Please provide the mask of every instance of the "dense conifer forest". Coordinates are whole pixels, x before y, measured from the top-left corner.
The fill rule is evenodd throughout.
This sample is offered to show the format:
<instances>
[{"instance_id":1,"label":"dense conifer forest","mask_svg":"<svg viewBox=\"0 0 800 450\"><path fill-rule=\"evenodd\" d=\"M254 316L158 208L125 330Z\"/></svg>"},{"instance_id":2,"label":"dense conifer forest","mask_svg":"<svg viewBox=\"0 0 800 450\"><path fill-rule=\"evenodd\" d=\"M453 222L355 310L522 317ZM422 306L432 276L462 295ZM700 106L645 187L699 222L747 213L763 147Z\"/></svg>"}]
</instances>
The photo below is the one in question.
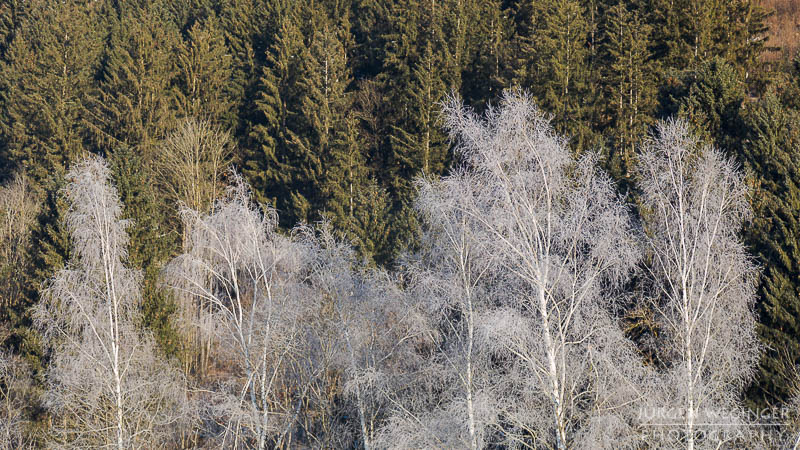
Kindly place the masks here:
<instances>
[{"instance_id":1,"label":"dense conifer forest","mask_svg":"<svg viewBox=\"0 0 800 450\"><path fill-rule=\"evenodd\" d=\"M678 0L0 0L0 448L554 448L797 448L800 435L800 55L781 1Z\"/></svg>"}]
</instances>

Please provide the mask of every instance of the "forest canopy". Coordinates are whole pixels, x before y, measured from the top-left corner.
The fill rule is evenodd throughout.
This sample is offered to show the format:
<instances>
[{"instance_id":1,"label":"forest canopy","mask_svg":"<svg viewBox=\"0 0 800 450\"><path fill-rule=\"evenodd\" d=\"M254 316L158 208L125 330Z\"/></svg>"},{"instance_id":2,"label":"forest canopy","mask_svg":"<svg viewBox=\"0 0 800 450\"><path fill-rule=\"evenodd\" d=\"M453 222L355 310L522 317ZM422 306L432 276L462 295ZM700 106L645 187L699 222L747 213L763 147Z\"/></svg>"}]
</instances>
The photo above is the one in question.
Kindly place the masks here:
<instances>
[{"instance_id":1,"label":"forest canopy","mask_svg":"<svg viewBox=\"0 0 800 450\"><path fill-rule=\"evenodd\" d=\"M767 26L786 21L753 0L226 0L0 0L0 448L150 448L631 448L782 447L797 439L800 349L800 203L800 56L791 40Z\"/></svg>"}]
</instances>

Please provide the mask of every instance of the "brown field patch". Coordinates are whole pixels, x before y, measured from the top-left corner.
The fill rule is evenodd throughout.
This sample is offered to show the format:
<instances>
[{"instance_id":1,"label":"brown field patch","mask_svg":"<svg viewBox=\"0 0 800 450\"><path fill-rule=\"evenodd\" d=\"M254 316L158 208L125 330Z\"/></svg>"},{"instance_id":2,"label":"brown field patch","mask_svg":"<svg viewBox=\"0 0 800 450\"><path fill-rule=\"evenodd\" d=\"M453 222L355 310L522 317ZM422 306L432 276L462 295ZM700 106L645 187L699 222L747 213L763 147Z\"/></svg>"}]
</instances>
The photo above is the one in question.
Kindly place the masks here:
<instances>
[{"instance_id":1,"label":"brown field patch","mask_svg":"<svg viewBox=\"0 0 800 450\"><path fill-rule=\"evenodd\" d=\"M767 52L764 57L767 61L784 60L792 58L797 52L800 47L800 0L761 0L761 5L768 11L775 11L775 14L768 18L767 22L770 28L768 46L772 46L779 47L779 50L774 52Z\"/></svg>"}]
</instances>

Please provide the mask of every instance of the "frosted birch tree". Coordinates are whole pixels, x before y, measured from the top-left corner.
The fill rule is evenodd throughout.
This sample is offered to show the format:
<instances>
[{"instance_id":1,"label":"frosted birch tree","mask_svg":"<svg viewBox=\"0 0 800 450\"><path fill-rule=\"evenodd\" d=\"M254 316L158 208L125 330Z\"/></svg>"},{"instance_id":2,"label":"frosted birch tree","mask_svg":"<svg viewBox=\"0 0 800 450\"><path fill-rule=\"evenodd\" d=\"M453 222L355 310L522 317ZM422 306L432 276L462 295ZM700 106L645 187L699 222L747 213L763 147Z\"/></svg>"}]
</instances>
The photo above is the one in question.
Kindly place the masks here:
<instances>
[{"instance_id":1,"label":"frosted birch tree","mask_svg":"<svg viewBox=\"0 0 800 450\"><path fill-rule=\"evenodd\" d=\"M326 223L316 228L298 225L287 236L278 232L275 210L253 205L248 187L238 175L231 175L233 182L226 196L218 201L208 214L186 208L183 213L192 230L184 253L171 262L165 270L165 280L174 290L208 302L209 324L214 324L216 370L221 376L210 399L209 418L215 425L208 428L218 445L235 448L286 448L294 445L294 434L302 435L308 442L321 447L338 447L354 439L341 429L342 420L348 429L355 421L360 437L354 440L368 449L391 392L396 388L396 374L417 358L406 342L413 342L417 328L412 323L420 318L403 308L402 295L389 275L358 262L351 247L335 238ZM334 411L341 394L354 401L354 413L347 422Z\"/></svg>"},{"instance_id":2,"label":"frosted birch tree","mask_svg":"<svg viewBox=\"0 0 800 450\"><path fill-rule=\"evenodd\" d=\"M409 303L408 298L402 291L397 280L382 269L368 267L357 259L352 246L334 238L332 231L326 224L321 224L312 242L315 256L310 278L317 304L318 320L311 326L328 331L332 338L324 347L332 348L331 356L341 384L341 393L353 406L344 410L350 418L348 428L358 428L357 438L350 440L361 444L366 450L385 447L376 437L379 426L389 410L398 400L398 393L406 383L408 374L421 365L422 359L413 347L425 339L426 317Z\"/></svg>"},{"instance_id":3,"label":"frosted birch tree","mask_svg":"<svg viewBox=\"0 0 800 450\"><path fill-rule=\"evenodd\" d=\"M491 433L490 426L498 423L498 410L492 390L497 374L491 370L490 354L478 328L492 304L491 283L496 281L495 258L491 249L491 237L474 217L480 194L474 191L473 173L458 169L454 174L442 180L420 180L417 210L425 226L420 253L405 260L404 269L410 282L407 297L414 300L414 308L428 316L429 325L419 328L428 335L426 340L433 350L419 375L435 388L432 398L420 398L425 389L416 389L404 400L404 408L397 408L382 431L382 442L395 448L446 447L478 449L485 445L486 435Z\"/></svg>"},{"instance_id":4,"label":"frosted birch tree","mask_svg":"<svg viewBox=\"0 0 800 450\"><path fill-rule=\"evenodd\" d=\"M97 156L76 165L68 174L69 183L65 189L70 206L65 218L71 238L71 260L48 283L34 312L34 319L52 353L47 373L45 400L54 417L50 437L54 446L69 448L143 448L154 442L168 442L176 436L173 432L185 415L186 386L177 371L157 357L151 336L136 327L141 320L139 307L141 274L125 266L128 240L125 229L128 223L120 219L122 208L116 190L111 184L108 166Z\"/></svg>"},{"instance_id":5,"label":"frosted birch tree","mask_svg":"<svg viewBox=\"0 0 800 450\"><path fill-rule=\"evenodd\" d=\"M636 238L626 206L619 199L609 178L597 169L596 156L589 154L578 159L572 157L565 139L555 134L548 120L525 93L508 92L497 108L490 108L484 117L478 117L455 100L445 107L446 124L468 171L473 175L462 180L478 198L457 207L481 227L491 245L484 250L495 255L503 278L492 292L494 308L482 318L478 327L496 360L503 361L505 373L496 389L503 419L502 440L510 446L616 448L635 445L637 435L633 430L635 411L625 407L643 395L641 386L645 378L631 344L624 338L613 315L616 289L629 277L639 255Z\"/></svg>"},{"instance_id":6,"label":"frosted birch tree","mask_svg":"<svg viewBox=\"0 0 800 450\"><path fill-rule=\"evenodd\" d=\"M30 378L25 372L25 366L17 356L0 350L0 450L8 450L26 448L33 448L33 442L26 428L29 424L28 419L25 413L25 408L31 406L32 399L29 393L33 390Z\"/></svg>"},{"instance_id":7,"label":"frosted birch tree","mask_svg":"<svg viewBox=\"0 0 800 450\"><path fill-rule=\"evenodd\" d=\"M743 224L751 216L744 179L734 162L716 149L702 145L691 135L687 122L669 121L659 124L655 137L647 142L640 157L639 167L648 258L647 266L652 283L652 305L663 329L660 355L667 368L659 398L665 401L660 407L683 412L676 416L657 419L650 425L659 425L659 420L681 425L683 438L678 442L659 442L659 446L673 446L691 449L698 447L715 447L724 443L724 436L736 436L745 424L741 415L740 396L742 389L752 376L759 353L754 310L757 271L738 234ZM699 439L716 431L719 438Z\"/></svg>"},{"instance_id":8,"label":"frosted birch tree","mask_svg":"<svg viewBox=\"0 0 800 450\"><path fill-rule=\"evenodd\" d=\"M202 322L212 325L218 348L215 354L220 371L226 372L216 389L209 412L220 428L208 430L219 438L218 445L235 448L250 447L260 448L286 446L310 382L297 378L302 362L302 317L310 308L311 297L304 282L308 274L309 251L300 240L277 233L277 215L273 209L258 207L251 202L249 189L240 177L233 176L233 182L226 196L218 201L208 214L186 208L183 213L191 231L185 252L172 261L165 270L165 280L176 291L207 302L210 306L207 310L213 317Z\"/></svg>"}]
</instances>

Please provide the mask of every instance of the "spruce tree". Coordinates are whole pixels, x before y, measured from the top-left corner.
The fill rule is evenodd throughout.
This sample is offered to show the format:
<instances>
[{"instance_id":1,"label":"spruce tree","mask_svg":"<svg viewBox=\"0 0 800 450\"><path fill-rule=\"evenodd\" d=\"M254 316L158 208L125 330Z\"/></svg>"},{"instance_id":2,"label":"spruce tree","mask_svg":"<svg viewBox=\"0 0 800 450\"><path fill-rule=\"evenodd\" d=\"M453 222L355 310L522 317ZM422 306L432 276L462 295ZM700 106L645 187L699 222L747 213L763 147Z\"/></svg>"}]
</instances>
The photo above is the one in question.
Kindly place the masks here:
<instances>
[{"instance_id":1,"label":"spruce tree","mask_svg":"<svg viewBox=\"0 0 800 450\"><path fill-rule=\"evenodd\" d=\"M0 113L0 129L9 162L23 169L38 194L51 187L52 180L65 172L70 163L83 156L89 135L85 123L87 116L87 96L93 85L100 61L103 37L98 18L87 4L81 1L52 2L38 1L31 9L31 16L16 33L5 54L6 61L0 66L0 94L2 98Z\"/></svg>"},{"instance_id":2,"label":"spruce tree","mask_svg":"<svg viewBox=\"0 0 800 450\"><path fill-rule=\"evenodd\" d=\"M393 19L391 15L392 2L381 0L353 0L351 8L353 12L352 25L354 44L350 65L355 77L372 79L379 75L383 68L387 47L389 43L386 38L389 33Z\"/></svg>"},{"instance_id":3,"label":"spruce tree","mask_svg":"<svg viewBox=\"0 0 800 450\"><path fill-rule=\"evenodd\" d=\"M157 288L157 275L164 260L177 250L179 224L172 222L166 213L174 208L157 189L155 166L159 146L175 126L178 113L178 99L187 99L178 94L175 77L181 39L175 19L164 3L118 3L115 13L119 15L112 24L107 60L101 81L93 102L93 128L97 145L109 156L120 195L125 206L123 212L126 219L131 219L134 225L129 231L131 238L129 251L131 265L144 273L143 297L144 325L150 327L165 350L173 353L178 345L170 328L169 317L173 307L170 300Z\"/></svg>"},{"instance_id":4,"label":"spruce tree","mask_svg":"<svg viewBox=\"0 0 800 450\"><path fill-rule=\"evenodd\" d=\"M536 63L541 57L537 40L542 31L544 13L549 3L529 0L518 1L511 12L514 25L514 31L511 41L513 48L510 61L512 68L512 84L528 90L533 91L533 85L538 75L540 66Z\"/></svg>"},{"instance_id":5,"label":"spruce tree","mask_svg":"<svg viewBox=\"0 0 800 450\"><path fill-rule=\"evenodd\" d=\"M353 108L353 96L349 89L352 79L347 63L347 51L352 45L353 40L350 34L349 11L331 11L331 16L311 10L312 39L302 78L297 82L301 98L298 119L302 125L298 129L304 133L303 137L295 135L292 142L294 151L304 155L304 160L318 162L318 170L299 174L301 178L297 184L306 186L307 198L317 198L316 204L310 202L318 212L323 212L338 230L352 240L363 254L370 256L381 247L356 218L363 208L376 208L374 204L361 204L367 200L375 200L364 196L370 192L369 177L370 171L366 165L365 146L360 136L359 123ZM306 166L312 169L313 163Z\"/></svg>"},{"instance_id":6,"label":"spruce tree","mask_svg":"<svg viewBox=\"0 0 800 450\"><path fill-rule=\"evenodd\" d=\"M701 0L697 1L687 1L682 4L683 9L681 12L683 16L684 27L678 43L674 48L676 52L688 59L687 64L688 68L694 68L702 62L706 61L714 55L714 38L718 19L717 14L722 8L716 8L716 2L712 0Z\"/></svg>"},{"instance_id":7,"label":"spruce tree","mask_svg":"<svg viewBox=\"0 0 800 450\"><path fill-rule=\"evenodd\" d=\"M499 0L491 0L478 3L472 16L471 29L470 60L466 66L462 75L463 80L461 93L466 102L477 107L483 106L501 96L503 89L509 86L511 75L512 38L514 27L511 12L503 6L503 2Z\"/></svg>"},{"instance_id":8,"label":"spruce tree","mask_svg":"<svg viewBox=\"0 0 800 450\"><path fill-rule=\"evenodd\" d=\"M537 40L541 49L542 57L538 62L542 75L540 79L544 107L555 115L558 121L564 121L571 117L576 117L575 113L579 110L578 96L586 88L587 74L584 72L588 56L586 45L588 30L588 24L584 16L584 10L579 2L568 0L557 0L544 11L543 24L544 29Z\"/></svg>"},{"instance_id":9,"label":"spruce tree","mask_svg":"<svg viewBox=\"0 0 800 450\"><path fill-rule=\"evenodd\" d=\"M214 17L218 16L224 2L217 0L188 0L180 2L170 2L166 4L168 10L176 25L184 32L192 28L196 23L205 21L210 17Z\"/></svg>"},{"instance_id":10,"label":"spruce tree","mask_svg":"<svg viewBox=\"0 0 800 450\"><path fill-rule=\"evenodd\" d=\"M788 107L798 110L800 110L800 50L793 58L789 72L789 79L779 91L779 96L782 103Z\"/></svg>"},{"instance_id":11,"label":"spruce tree","mask_svg":"<svg viewBox=\"0 0 800 450\"><path fill-rule=\"evenodd\" d=\"M758 64L758 59L765 46L765 36L767 29L765 22L768 15L754 0L737 0L726 2L711 0L649 0L647 7L651 14L657 58L666 66L680 71L697 69L699 65L716 57L722 57L735 63L740 75L746 78Z\"/></svg>"},{"instance_id":12,"label":"spruce tree","mask_svg":"<svg viewBox=\"0 0 800 450\"><path fill-rule=\"evenodd\" d=\"M258 113L257 121L250 126L249 136L251 141L243 162L243 172L254 189L254 196L258 202L271 204L278 210L282 225L291 227L300 219L306 218L311 206L305 197L294 193L296 172L302 168L289 148L292 137L291 127L296 125L295 116L300 97L298 83L303 74L303 62L307 55L304 37L298 25L298 12L293 5L276 1L272 13L278 26L275 32L275 40L266 53L267 62L263 67L254 108Z\"/></svg>"},{"instance_id":13,"label":"spruce tree","mask_svg":"<svg viewBox=\"0 0 800 450\"><path fill-rule=\"evenodd\" d=\"M194 23L177 49L178 90L178 115L225 124L232 129L236 122L236 112L233 108L232 94L228 93L232 70L232 59L224 39L224 35L218 20L213 14L202 20Z\"/></svg>"},{"instance_id":14,"label":"spruce tree","mask_svg":"<svg viewBox=\"0 0 800 450\"><path fill-rule=\"evenodd\" d=\"M361 135L358 117L351 109L335 129L329 153L324 156L325 166L322 188L324 203L324 214L331 222L334 229L345 235L361 255L383 263L388 262L392 251L389 240L388 215L391 204L387 192L381 188L371 174L372 170L367 164L366 144Z\"/></svg>"},{"instance_id":15,"label":"spruce tree","mask_svg":"<svg viewBox=\"0 0 800 450\"><path fill-rule=\"evenodd\" d=\"M404 93L407 97L406 108L403 112L400 124L394 127L392 138L392 159L396 170L394 183L400 192L407 193L415 175L422 174L441 174L446 167L447 151L447 139L441 129L438 117L440 105L448 91L448 82L439 74L445 63L445 55L437 52L432 41L426 41L419 60L412 69L410 84Z\"/></svg>"},{"instance_id":16,"label":"spruce tree","mask_svg":"<svg viewBox=\"0 0 800 450\"><path fill-rule=\"evenodd\" d=\"M577 150L586 149L595 143L596 139L591 128L591 118L595 101L593 91L589 49L587 44L591 31L584 5L576 0L552 0L535 5L530 33L522 40L523 55L528 55L517 62L517 68L514 82L525 88L530 88L544 110L554 115L554 124L557 130L570 136Z\"/></svg>"},{"instance_id":17,"label":"spruce tree","mask_svg":"<svg viewBox=\"0 0 800 450\"><path fill-rule=\"evenodd\" d=\"M748 108L746 114L747 137L744 141L741 157L750 173L754 190L751 200L755 218L745 232L747 243L763 268L763 275L760 281L758 310L760 314L759 334L765 347L756 382L750 389L749 399L760 406L775 405L788 400L795 394L796 376L795 368L800 362L800 293L800 203L798 179L800 175L800 114L781 105L776 96L769 94L757 104Z\"/></svg>"},{"instance_id":18,"label":"spruce tree","mask_svg":"<svg viewBox=\"0 0 800 450\"><path fill-rule=\"evenodd\" d=\"M89 136L86 124L88 96L99 66L104 35L95 11L82 1L53 2L37 1L25 4L4 3L5 24L10 27L0 69L0 139L3 156L0 160L0 171L17 167L30 183L34 201L42 206L31 228L31 239L23 265L14 269L23 271L24 288L13 307L4 308L1 319L11 334L4 344L25 356L35 370L39 370L44 362L37 333L32 329L29 308L38 301L40 285L61 267L69 252L69 242L61 220L66 207L59 192L61 182L70 164L85 155Z\"/></svg>"},{"instance_id":19,"label":"spruce tree","mask_svg":"<svg viewBox=\"0 0 800 450\"><path fill-rule=\"evenodd\" d=\"M608 10L604 30L603 57L605 94L607 101L607 111L610 129L606 137L610 138L612 150L608 163L611 173L619 179L629 179L634 169L635 150L652 122L652 114L655 103L655 73L649 49L650 27L636 10L630 11L625 1L621 1Z\"/></svg>"},{"instance_id":20,"label":"spruce tree","mask_svg":"<svg viewBox=\"0 0 800 450\"><path fill-rule=\"evenodd\" d=\"M64 185L64 174L57 174L50 182L37 217L31 228L31 243L27 257L30 268L24 275L26 288L19 303L6 311L4 319L11 333L5 345L24 357L38 375L42 375L47 360L43 350L39 333L34 330L31 309L40 299L40 287L59 270L63 268L70 255L70 244L69 235L65 222L65 217L68 207L67 202L61 189Z\"/></svg>"},{"instance_id":21,"label":"spruce tree","mask_svg":"<svg viewBox=\"0 0 800 450\"><path fill-rule=\"evenodd\" d=\"M739 70L742 77L747 81L757 75L761 64L761 56L767 48L767 36L769 28L766 22L771 13L767 12L758 1L750 0L736 0L729 2L729 12L719 17L720 22L719 33L716 39L716 46L720 49L717 53L734 64Z\"/></svg>"},{"instance_id":22,"label":"spruce tree","mask_svg":"<svg viewBox=\"0 0 800 450\"><path fill-rule=\"evenodd\" d=\"M715 13L712 0L649 0L647 7L651 12L650 16L652 24L657 57L667 67L673 68L679 71L696 68L698 64L712 56Z\"/></svg>"},{"instance_id":23,"label":"spruce tree","mask_svg":"<svg viewBox=\"0 0 800 450\"><path fill-rule=\"evenodd\" d=\"M446 15L454 3L446 1L417 0L394 4L392 15L396 18L391 32L384 37L389 44L380 80L391 104L389 141L385 147L385 161L389 168L385 172L385 180L393 199L393 238L398 245L405 246L413 243L417 226L411 205L414 194L413 181L418 175L440 175L448 165L448 141L439 121L440 105L448 94L461 88L461 68L456 57L462 37L456 28L446 26Z\"/></svg>"},{"instance_id":24,"label":"spruce tree","mask_svg":"<svg viewBox=\"0 0 800 450\"><path fill-rule=\"evenodd\" d=\"M673 111L689 120L696 127L696 131L708 142L716 144L720 148L731 150L737 147L737 143L741 138L742 125L740 111L744 96L744 85L735 67L723 59L716 57L700 66L697 71L687 73L683 80L683 88L672 96L664 113Z\"/></svg>"},{"instance_id":25,"label":"spruce tree","mask_svg":"<svg viewBox=\"0 0 800 450\"><path fill-rule=\"evenodd\" d=\"M152 160L155 147L175 125L176 92L174 87L176 52L180 39L177 27L161 2L143 5L127 4L121 10L119 20L113 22L106 64L100 86L93 102L93 126L97 143L103 148L131 147L143 152L147 160Z\"/></svg>"},{"instance_id":26,"label":"spruce tree","mask_svg":"<svg viewBox=\"0 0 800 450\"><path fill-rule=\"evenodd\" d=\"M276 205L281 214L282 225L288 227L300 222L315 222L325 216L335 224L340 231L357 244L363 255L372 256L385 251L380 231L371 237L375 227L367 218L360 220L363 208L371 208L371 212L384 211L385 193L370 181L370 170L367 166L368 153L360 132L360 122L354 109L353 95L350 89L352 77L348 62L348 51L354 43L350 33L349 10L333 5L314 8L294 8L287 4L276 6L274 13L279 15L281 27L268 54L260 85L260 97L256 105L263 116L260 123L254 126L251 136L258 145L247 157L245 173L250 179L260 200Z\"/></svg>"},{"instance_id":27,"label":"spruce tree","mask_svg":"<svg viewBox=\"0 0 800 450\"><path fill-rule=\"evenodd\" d=\"M297 102L293 111L295 120L285 125L288 139L284 148L287 160L293 161L291 185L292 214L297 221L310 222L317 220L325 202L324 194L326 178L335 179L330 163L336 158L333 154L335 147L352 143L353 139L346 139L344 143L337 141L337 135L346 132L350 105L349 95L345 92L350 82L345 46L349 39L349 24L345 15L339 24L336 17L328 18L328 12L310 8L302 12L309 17L302 22L308 26L306 42L310 43L308 51L302 59L302 74L296 81ZM333 180L327 188L336 189Z\"/></svg>"},{"instance_id":28,"label":"spruce tree","mask_svg":"<svg viewBox=\"0 0 800 450\"><path fill-rule=\"evenodd\" d=\"M31 8L39 3L22 0L6 0L0 3L0 60L5 60L5 55L8 48L19 30L29 19Z\"/></svg>"},{"instance_id":29,"label":"spruce tree","mask_svg":"<svg viewBox=\"0 0 800 450\"><path fill-rule=\"evenodd\" d=\"M272 44L274 35L277 31L277 25L274 21L274 15L270 15L269 5L280 3L276 1L268 2L257 0L231 0L222 3L219 20L224 33L226 45L231 56L231 73L227 88L233 103L231 110L236 114L237 122L233 130L243 148L253 145L249 140L248 134L253 123L257 122L260 115L254 103L258 97L257 91L268 47Z\"/></svg>"},{"instance_id":30,"label":"spruce tree","mask_svg":"<svg viewBox=\"0 0 800 450\"><path fill-rule=\"evenodd\" d=\"M143 271L143 282L141 290L142 300L143 325L152 331L157 342L168 356L176 356L179 347L178 336L172 322L172 313L176 310L173 301L159 285L159 273L165 263L178 250L180 237L175 225L168 222L171 207L163 201L158 190L154 172L147 166L145 157L139 152L129 147L120 147L112 153L111 168L115 185L123 206L122 218L130 220L132 225L127 228L129 239L127 251L130 265Z\"/></svg>"}]
</instances>

